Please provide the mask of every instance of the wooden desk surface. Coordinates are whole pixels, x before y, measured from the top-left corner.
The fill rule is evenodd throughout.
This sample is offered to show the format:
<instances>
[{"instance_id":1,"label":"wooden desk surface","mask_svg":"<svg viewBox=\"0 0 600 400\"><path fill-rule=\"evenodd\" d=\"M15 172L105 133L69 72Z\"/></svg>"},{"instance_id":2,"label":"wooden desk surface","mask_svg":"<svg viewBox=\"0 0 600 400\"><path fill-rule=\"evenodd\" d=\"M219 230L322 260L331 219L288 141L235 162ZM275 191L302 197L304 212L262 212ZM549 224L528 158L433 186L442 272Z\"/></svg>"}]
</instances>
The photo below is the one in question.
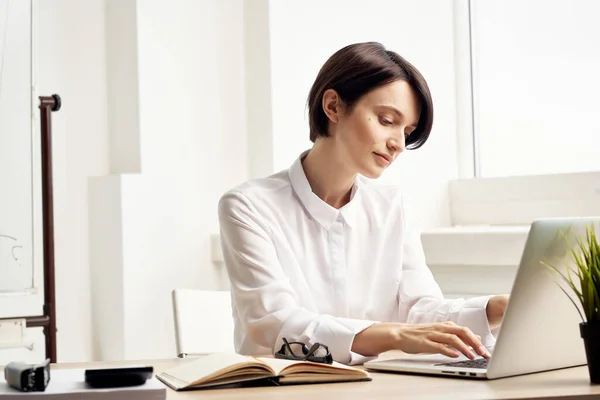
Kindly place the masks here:
<instances>
[{"instance_id":1,"label":"wooden desk surface","mask_svg":"<svg viewBox=\"0 0 600 400\"><path fill-rule=\"evenodd\" d=\"M343 383L236 389L221 389L181 392L176 392L167 388L167 398L173 400L201 398L222 399L320 399L330 398L337 399L382 399L386 398L401 399L523 399L560 398L562 399L600 398L600 385L590 385L587 367L576 367L566 369L488 381L451 378L442 378L400 374L371 372L373 380L369 382ZM159 360L56 364L52 368L85 368L136 365L153 365L156 373L181 363L190 361L190 359ZM387 358L398 358L398 353L387 353L381 356Z\"/></svg>"}]
</instances>

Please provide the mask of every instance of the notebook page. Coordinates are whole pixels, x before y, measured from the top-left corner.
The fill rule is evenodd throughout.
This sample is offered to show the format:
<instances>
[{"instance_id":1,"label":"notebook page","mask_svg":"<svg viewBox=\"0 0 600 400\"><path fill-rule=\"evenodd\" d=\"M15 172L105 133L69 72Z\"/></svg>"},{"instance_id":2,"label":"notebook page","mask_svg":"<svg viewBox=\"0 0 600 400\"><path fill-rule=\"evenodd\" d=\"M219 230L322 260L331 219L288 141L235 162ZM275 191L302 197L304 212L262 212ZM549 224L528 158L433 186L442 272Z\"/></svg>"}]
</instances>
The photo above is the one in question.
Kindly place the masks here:
<instances>
[{"instance_id":1,"label":"notebook page","mask_svg":"<svg viewBox=\"0 0 600 400\"><path fill-rule=\"evenodd\" d=\"M257 359L267 364L272 368L276 375L280 375L282 370L285 368L295 364L302 363L298 361L288 360L276 358L261 357L257 357Z\"/></svg>"},{"instance_id":2,"label":"notebook page","mask_svg":"<svg viewBox=\"0 0 600 400\"><path fill-rule=\"evenodd\" d=\"M162 373L165 375L174 377L181 381L185 381L188 385L206 382L220 377L245 366L263 366L266 372L268 367L261 364L251 357L241 355L234 353L217 353L200 357L192 361L167 370Z\"/></svg>"},{"instance_id":3,"label":"notebook page","mask_svg":"<svg viewBox=\"0 0 600 400\"><path fill-rule=\"evenodd\" d=\"M308 372L312 373L331 374L345 374L352 375L369 376L366 372L334 361L332 364L317 363L301 361L296 361L274 358L258 358L262 361L270 365L277 375L284 375L287 373Z\"/></svg>"}]
</instances>

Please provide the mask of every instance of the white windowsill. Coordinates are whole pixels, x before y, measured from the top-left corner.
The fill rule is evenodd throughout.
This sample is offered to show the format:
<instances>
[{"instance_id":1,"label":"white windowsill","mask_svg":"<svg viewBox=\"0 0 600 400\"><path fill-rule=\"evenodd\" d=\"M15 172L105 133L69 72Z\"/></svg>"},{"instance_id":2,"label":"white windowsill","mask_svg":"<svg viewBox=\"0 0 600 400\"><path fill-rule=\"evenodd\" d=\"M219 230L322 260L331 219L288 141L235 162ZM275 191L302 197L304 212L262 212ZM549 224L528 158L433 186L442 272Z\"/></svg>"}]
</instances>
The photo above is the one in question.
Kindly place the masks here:
<instances>
[{"instance_id":1,"label":"white windowsill","mask_svg":"<svg viewBox=\"0 0 600 400\"><path fill-rule=\"evenodd\" d=\"M430 229L423 232L421 237L428 264L440 266L518 266L530 226L457 226L453 227Z\"/></svg>"}]
</instances>

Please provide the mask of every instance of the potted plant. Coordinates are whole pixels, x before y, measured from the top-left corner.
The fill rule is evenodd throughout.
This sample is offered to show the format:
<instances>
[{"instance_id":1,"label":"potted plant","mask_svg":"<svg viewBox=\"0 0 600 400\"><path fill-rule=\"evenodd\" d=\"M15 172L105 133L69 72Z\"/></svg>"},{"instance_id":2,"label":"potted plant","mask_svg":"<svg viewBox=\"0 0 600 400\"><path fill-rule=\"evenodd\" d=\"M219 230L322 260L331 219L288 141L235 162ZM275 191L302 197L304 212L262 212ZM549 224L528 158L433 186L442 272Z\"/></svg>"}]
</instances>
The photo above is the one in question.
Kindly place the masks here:
<instances>
[{"instance_id":1,"label":"potted plant","mask_svg":"<svg viewBox=\"0 0 600 400\"><path fill-rule=\"evenodd\" d=\"M544 262L542 263L547 266L567 284L572 293L570 294L559 284L560 289L567 295L581 316L580 333L584 343L591 383L600 383L600 244L593 226L587 226L585 237L577 237L574 245L563 232L563 236L567 243L570 260L567 264L565 272L556 267ZM577 302L582 308L578 307Z\"/></svg>"}]
</instances>

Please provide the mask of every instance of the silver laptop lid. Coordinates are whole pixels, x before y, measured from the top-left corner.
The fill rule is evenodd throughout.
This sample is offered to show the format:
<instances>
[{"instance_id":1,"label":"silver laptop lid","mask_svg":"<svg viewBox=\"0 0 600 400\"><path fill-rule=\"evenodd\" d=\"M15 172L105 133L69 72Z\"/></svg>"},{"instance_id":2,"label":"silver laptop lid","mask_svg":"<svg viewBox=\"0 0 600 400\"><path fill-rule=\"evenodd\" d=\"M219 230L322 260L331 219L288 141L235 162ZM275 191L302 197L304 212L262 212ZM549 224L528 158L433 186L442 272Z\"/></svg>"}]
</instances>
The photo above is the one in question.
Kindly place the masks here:
<instances>
[{"instance_id":1,"label":"silver laptop lid","mask_svg":"<svg viewBox=\"0 0 600 400\"><path fill-rule=\"evenodd\" d=\"M509 303L498 339L487 372L488 378L497 378L586 364L584 345L579 333L579 325L582 321L575 307L558 286L559 279L542 264L542 260L564 270L569 259L567 242L560 232L564 232L574 243L574 238L585 234L586 226L594 225L600 232L600 216L587 218L558 218L537 220L532 224L513 286Z\"/></svg>"}]
</instances>

